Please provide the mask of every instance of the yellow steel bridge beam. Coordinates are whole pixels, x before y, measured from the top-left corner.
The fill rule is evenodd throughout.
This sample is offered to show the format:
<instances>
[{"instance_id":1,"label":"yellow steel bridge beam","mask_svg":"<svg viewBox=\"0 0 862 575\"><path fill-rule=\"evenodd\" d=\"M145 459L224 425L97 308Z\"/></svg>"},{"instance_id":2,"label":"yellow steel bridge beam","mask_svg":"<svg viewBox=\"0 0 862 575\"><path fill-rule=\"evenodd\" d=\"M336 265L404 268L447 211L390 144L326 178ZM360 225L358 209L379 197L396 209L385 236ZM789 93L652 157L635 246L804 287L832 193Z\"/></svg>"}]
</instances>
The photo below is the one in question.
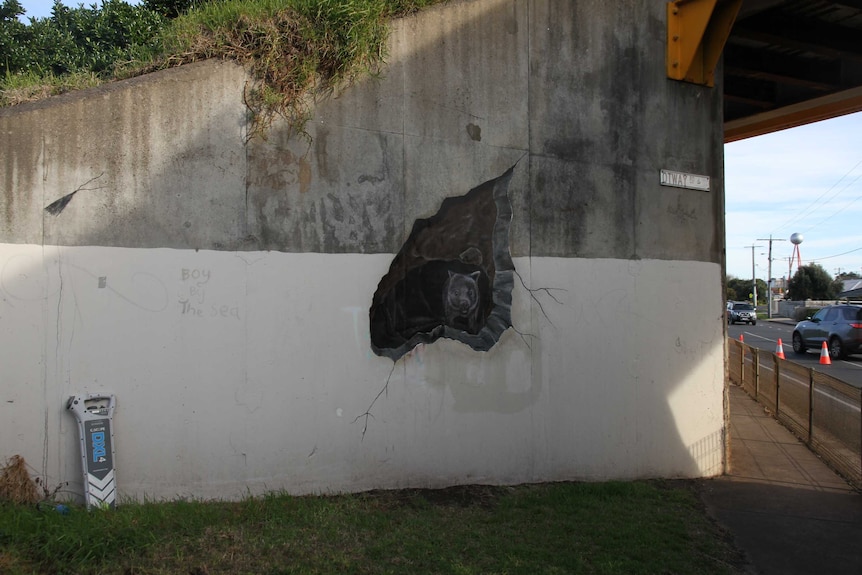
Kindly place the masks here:
<instances>
[{"instance_id":1,"label":"yellow steel bridge beam","mask_svg":"<svg viewBox=\"0 0 862 575\"><path fill-rule=\"evenodd\" d=\"M668 78L714 87L715 69L736 17L742 4L742 0L677 0L667 3L667 52L666 56L667 74Z\"/></svg>"}]
</instances>

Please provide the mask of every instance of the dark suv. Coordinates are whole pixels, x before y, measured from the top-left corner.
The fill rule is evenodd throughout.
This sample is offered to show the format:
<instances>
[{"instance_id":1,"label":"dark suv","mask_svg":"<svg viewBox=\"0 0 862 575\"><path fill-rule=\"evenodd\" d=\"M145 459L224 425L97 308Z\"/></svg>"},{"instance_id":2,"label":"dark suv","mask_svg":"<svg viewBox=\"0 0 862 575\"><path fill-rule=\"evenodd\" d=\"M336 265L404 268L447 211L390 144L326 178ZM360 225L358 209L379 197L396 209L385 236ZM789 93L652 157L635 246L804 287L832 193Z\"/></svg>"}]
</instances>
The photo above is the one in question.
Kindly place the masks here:
<instances>
[{"instance_id":1,"label":"dark suv","mask_svg":"<svg viewBox=\"0 0 862 575\"><path fill-rule=\"evenodd\" d=\"M832 359L840 359L849 354L862 353L862 306L845 304L830 306L821 309L812 317L797 324L793 332L792 339L794 353L800 354L805 353L807 349L811 348L819 350L822 346L823 342L827 343L829 354Z\"/></svg>"},{"instance_id":2,"label":"dark suv","mask_svg":"<svg viewBox=\"0 0 862 575\"><path fill-rule=\"evenodd\" d=\"M750 323L752 325L756 325L757 319L755 307L750 303L742 302L735 302L728 305L727 316L728 324L734 324L738 322Z\"/></svg>"}]
</instances>

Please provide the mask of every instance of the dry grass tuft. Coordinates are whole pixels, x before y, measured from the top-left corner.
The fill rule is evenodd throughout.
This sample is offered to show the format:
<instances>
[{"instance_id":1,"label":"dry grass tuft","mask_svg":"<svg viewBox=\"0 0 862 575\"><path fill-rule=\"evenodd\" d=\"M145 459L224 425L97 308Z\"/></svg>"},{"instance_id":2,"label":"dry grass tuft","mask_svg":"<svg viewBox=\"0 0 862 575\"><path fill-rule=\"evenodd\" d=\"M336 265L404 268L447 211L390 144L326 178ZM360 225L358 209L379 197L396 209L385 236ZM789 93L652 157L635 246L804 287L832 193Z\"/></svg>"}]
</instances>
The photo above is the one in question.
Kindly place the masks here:
<instances>
[{"instance_id":1,"label":"dry grass tuft","mask_svg":"<svg viewBox=\"0 0 862 575\"><path fill-rule=\"evenodd\" d=\"M350 83L360 74L374 71L381 58L386 35L386 25L381 17L347 17L331 7L332 13L317 21L285 5L277 11L258 13L251 16L241 13L215 26L202 16L193 14L175 28L172 47L165 56L133 72L137 74L212 58L233 60L245 66L255 79L245 90L244 100L250 112L251 125L248 136L264 135L276 115L283 117L290 127L300 132L309 114L309 103L322 93L328 93L336 86Z\"/></svg>"},{"instance_id":2,"label":"dry grass tuft","mask_svg":"<svg viewBox=\"0 0 862 575\"><path fill-rule=\"evenodd\" d=\"M54 96L69 92L97 86L102 82L96 74L84 72L61 76L29 74L9 74L0 83L0 107L9 106L38 101Z\"/></svg>"},{"instance_id":3,"label":"dry grass tuft","mask_svg":"<svg viewBox=\"0 0 862 575\"><path fill-rule=\"evenodd\" d=\"M36 484L30 476L24 458L18 455L13 455L7 462L0 474L0 500L7 501L17 504L36 504L40 499L39 491Z\"/></svg>"}]
</instances>

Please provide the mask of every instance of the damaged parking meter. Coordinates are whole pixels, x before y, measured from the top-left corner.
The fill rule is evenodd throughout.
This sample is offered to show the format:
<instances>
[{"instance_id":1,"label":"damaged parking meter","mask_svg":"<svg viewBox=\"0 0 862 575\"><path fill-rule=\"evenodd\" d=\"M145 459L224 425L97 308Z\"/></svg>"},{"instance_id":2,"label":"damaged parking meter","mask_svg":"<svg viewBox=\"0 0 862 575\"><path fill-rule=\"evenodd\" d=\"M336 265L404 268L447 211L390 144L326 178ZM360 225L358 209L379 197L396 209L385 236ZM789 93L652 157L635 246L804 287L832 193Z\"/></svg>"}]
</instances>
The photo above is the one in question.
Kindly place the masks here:
<instances>
[{"instance_id":1,"label":"damaged parking meter","mask_svg":"<svg viewBox=\"0 0 862 575\"><path fill-rule=\"evenodd\" d=\"M115 403L115 395L89 394L85 396L73 396L68 399L67 409L73 413L78 423L82 462L84 495L87 508L114 508L116 504L116 492L114 468L114 448L112 420Z\"/></svg>"}]
</instances>

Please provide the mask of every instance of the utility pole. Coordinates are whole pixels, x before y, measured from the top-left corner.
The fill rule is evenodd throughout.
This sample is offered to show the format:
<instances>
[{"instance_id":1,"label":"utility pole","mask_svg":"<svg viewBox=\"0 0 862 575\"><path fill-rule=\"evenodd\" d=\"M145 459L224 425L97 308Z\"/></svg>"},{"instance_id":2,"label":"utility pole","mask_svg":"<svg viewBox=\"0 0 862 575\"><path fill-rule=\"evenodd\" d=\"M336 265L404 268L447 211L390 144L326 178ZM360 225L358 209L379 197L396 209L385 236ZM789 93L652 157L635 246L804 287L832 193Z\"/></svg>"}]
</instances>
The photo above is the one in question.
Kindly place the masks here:
<instances>
[{"instance_id":1,"label":"utility pole","mask_svg":"<svg viewBox=\"0 0 862 575\"><path fill-rule=\"evenodd\" d=\"M755 254L754 250L764 246L755 245L750 246L746 246L746 248L751 248L752 252L752 277L753 283L752 290L753 302L755 309L755 313L756 315L757 297L757 288L755 270Z\"/></svg>"},{"instance_id":2,"label":"utility pole","mask_svg":"<svg viewBox=\"0 0 862 575\"><path fill-rule=\"evenodd\" d=\"M768 256L768 276L767 280L768 288L768 318L772 318L773 299L772 278L772 245L773 241L786 241L783 239L773 239L771 233L768 239L757 239L757 241L769 241Z\"/></svg>"}]
</instances>

